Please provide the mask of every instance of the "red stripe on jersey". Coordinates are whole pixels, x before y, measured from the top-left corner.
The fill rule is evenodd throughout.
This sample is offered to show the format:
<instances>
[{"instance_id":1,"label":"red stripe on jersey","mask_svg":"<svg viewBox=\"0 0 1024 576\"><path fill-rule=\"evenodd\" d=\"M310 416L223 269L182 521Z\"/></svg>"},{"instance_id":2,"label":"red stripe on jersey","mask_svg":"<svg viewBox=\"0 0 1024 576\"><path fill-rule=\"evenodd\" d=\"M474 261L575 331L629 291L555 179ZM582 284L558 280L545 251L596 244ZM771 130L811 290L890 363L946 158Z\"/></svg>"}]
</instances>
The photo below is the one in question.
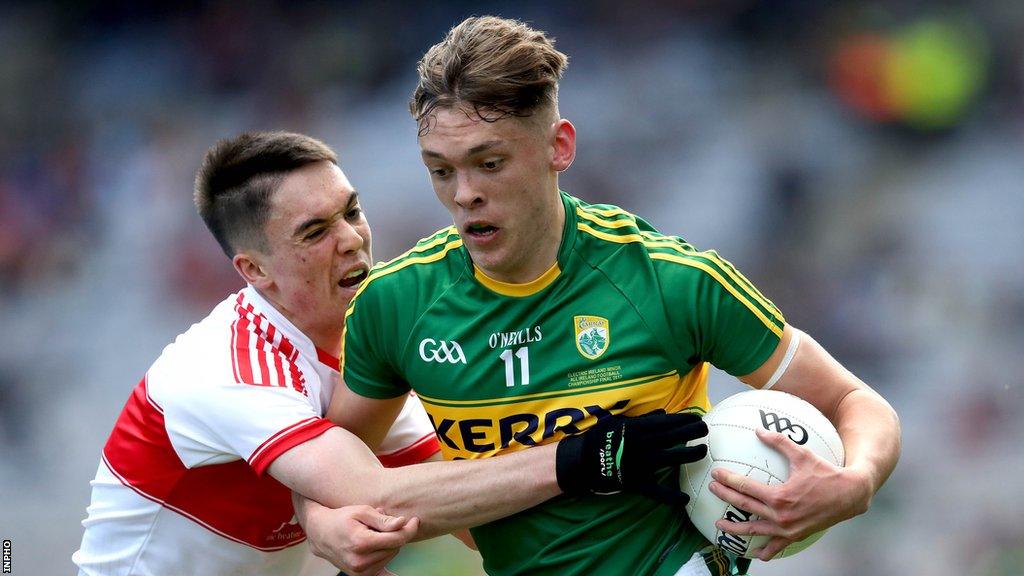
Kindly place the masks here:
<instances>
[{"instance_id":1,"label":"red stripe on jersey","mask_svg":"<svg viewBox=\"0 0 1024 576\"><path fill-rule=\"evenodd\" d=\"M294 447L318 436L335 425L330 421L322 418L312 418L280 431L257 449L249 459L250 466L258 474L263 475L272 462L283 453Z\"/></svg>"},{"instance_id":2,"label":"red stripe on jersey","mask_svg":"<svg viewBox=\"0 0 1024 576\"><path fill-rule=\"evenodd\" d=\"M282 354L290 361L294 361L298 355L298 351L290 341L282 334L279 342L275 342L275 346L277 346ZM270 333L271 342L275 340L276 327L270 325Z\"/></svg>"},{"instance_id":3,"label":"red stripe on jersey","mask_svg":"<svg viewBox=\"0 0 1024 576\"><path fill-rule=\"evenodd\" d=\"M269 367L267 361L267 355L271 352L260 349L263 347L257 347L256 352L257 359L260 372L260 384L266 386L272 386L273 384L270 375Z\"/></svg>"},{"instance_id":4,"label":"red stripe on jersey","mask_svg":"<svg viewBox=\"0 0 1024 576\"><path fill-rule=\"evenodd\" d=\"M277 385L281 387L287 387L288 383L286 379L284 365L282 358L283 349L279 353L272 349L267 352L272 355L274 366L274 372L277 378ZM275 326L267 322L267 339L272 345L276 345L275 340L277 340L278 332Z\"/></svg>"},{"instance_id":5,"label":"red stripe on jersey","mask_svg":"<svg viewBox=\"0 0 1024 576\"><path fill-rule=\"evenodd\" d=\"M267 320L261 316L256 316L253 320L254 332L257 337L254 348L260 373L260 384L267 386L273 386L267 360L267 355L274 353L273 345L266 339L263 325ZM251 304L249 308L251 312Z\"/></svg>"},{"instance_id":6,"label":"red stripe on jersey","mask_svg":"<svg viewBox=\"0 0 1024 576\"><path fill-rule=\"evenodd\" d=\"M241 459L228 463L186 468L177 455L166 432L164 416L148 397L147 382L145 378L136 387L122 411L103 450L103 457L107 466L124 484L143 496L194 521L217 534L260 550L271 551L290 547L303 541L306 537L300 526L291 522L294 515L290 490L268 475L260 475ZM265 450L277 451L276 444ZM265 457L265 466L273 459Z\"/></svg>"},{"instance_id":7,"label":"red stripe on jersey","mask_svg":"<svg viewBox=\"0 0 1024 576\"><path fill-rule=\"evenodd\" d=\"M302 393L306 395L304 383L305 383L304 376L294 362L289 365L289 374L291 378L292 387Z\"/></svg>"},{"instance_id":8,"label":"red stripe on jersey","mask_svg":"<svg viewBox=\"0 0 1024 576\"><path fill-rule=\"evenodd\" d=\"M255 384L249 351L250 347L251 333L249 329L249 321L246 317L241 317L232 324L233 335L232 342L232 359L236 374L237 381L241 383L246 383Z\"/></svg>"},{"instance_id":9,"label":"red stripe on jersey","mask_svg":"<svg viewBox=\"0 0 1024 576\"><path fill-rule=\"evenodd\" d=\"M283 362L281 357L278 353L273 355L274 367L275 373L277 377L278 385L282 387L287 387L288 383L285 376L285 372Z\"/></svg>"},{"instance_id":10,"label":"red stripe on jersey","mask_svg":"<svg viewBox=\"0 0 1024 576\"><path fill-rule=\"evenodd\" d=\"M175 512L195 522L203 527L220 536L247 546L253 547L262 551L271 552L287 548L300 543L306 540L304 532L301 538L284 544L268 547L264 547L254 546L248 542L242 540L220 530L214 526L207 523L200 518L167 502L157 499L139 490L133 486L122 476L115 470L107 459L105 455L101 455L101 460L108 470L126 486L141 496ZM288 523L283 523L279 528L293 527L296 524Z\"/></svg>"},{"instance_id":11,"label":"red stripe on jersey","mask_svg":"<svg viewBox=\"0 0 1024 576\"><path fill-rule=\"evenodd\" d=\"M316 349L318 360L323 364L335 370L340 372L340 362L339 358L334 356L318 347Z\"/></svg>"},{"instance_id":12,"label":"red stripe on jersey","mask_svg":"<svg viewBox=\"0 0 1024 576\"><path fill-rule=\"evenodd\" d=\"M285 371L290 378L292 388L305 395L307 391L305 385L305 378L297 364L299 353L294 344L263 315L256 313L252 304L244 302L243 294L239 294L235 307L239 317L232 325L232 350L236 381L247 384L269 386L274 385L268 354L272 358L278 386L287 387L289 383ZM256 354L259 380L254 378L251 355Z\"/></svg>"},{"instance_id":13,"label":"red stripe on jersey","mask_svg":"<svg viewBox=\"0 0 1024 576\"><path fill-rule=\"evenodd\" d=\"M429 433L411 445L391 453L378 455L378 459L385 467L392 468L418 463L423 461L439 451L440 447L435 433Z\"/></svg>"}]
</instances>

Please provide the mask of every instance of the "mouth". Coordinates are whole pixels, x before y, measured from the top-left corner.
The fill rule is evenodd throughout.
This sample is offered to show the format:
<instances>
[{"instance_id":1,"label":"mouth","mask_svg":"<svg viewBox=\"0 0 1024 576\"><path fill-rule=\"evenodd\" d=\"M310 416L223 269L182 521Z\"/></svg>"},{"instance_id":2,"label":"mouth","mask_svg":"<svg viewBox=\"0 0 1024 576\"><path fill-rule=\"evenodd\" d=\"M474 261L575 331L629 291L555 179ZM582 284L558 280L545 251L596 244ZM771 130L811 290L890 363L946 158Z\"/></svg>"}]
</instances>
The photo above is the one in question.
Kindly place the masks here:
<instances>
[{"instance_id":1,"label":"mouth","mask_svg":"<svg viewBox=\"0 0 1024 576\"><path fill-rule=\"evenodd\" d=\"M351 269L339 280L338 285L343 288L352 288L358 286L368 275L368 267L365 265L360 265Z\"/></svg>"},{"instance_id":2,"label":"mouth","mask_svg":"<svg viewBox=\"0 0 1024 576\"><path fill-rule=\"evenodd\" d=\"M481 221L474 221L466 224L463 229L463 233L468 236L475 239L485 239L494 236L499 230L499 228L487 222Z\"/></svg>"}]
</instances>

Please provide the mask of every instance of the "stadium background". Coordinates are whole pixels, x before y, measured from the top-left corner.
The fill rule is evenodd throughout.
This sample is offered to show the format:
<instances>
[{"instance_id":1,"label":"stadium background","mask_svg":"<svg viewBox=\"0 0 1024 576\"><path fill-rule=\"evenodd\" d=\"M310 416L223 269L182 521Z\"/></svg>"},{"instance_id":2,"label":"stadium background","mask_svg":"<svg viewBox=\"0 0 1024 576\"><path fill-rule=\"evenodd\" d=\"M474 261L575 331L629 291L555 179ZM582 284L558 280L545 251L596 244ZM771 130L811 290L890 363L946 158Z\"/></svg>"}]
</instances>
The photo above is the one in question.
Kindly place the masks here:
<instances>
[{"instance_id":1,"label":"stadium background","mask_svg":"<svg viewBox=\"0 0 1024 576\"><path fill-rule=\"evenodd\" d=\"M887 397L903 417L905 454L869 513L837 528L802 557L754 566L756 575L1019 574L1024 560L1023 448L1024 376L1019 366L1024 346L1024 232L1024 3L1014 0L943 2L686 1L643 4L607 1L579 4L466 2L278 3L185 2L172 9L127 2L0 2L0 395L0 537L12 539L15 574L70 573L100 447L130 389L166 343L239 283L191 208L191 181L203 151L218 138L248 129L287 129L314 134L336 147L369 212L378 260L393 257L421 236L447 224L418 159L414 125L405 110L418 56L465 15L491 13L521 18L553 34L572 61L561 92L561 111L579 130L579 157L563 179L563 188L590 201L617 203L704 248L715 248L739 266L787 315ZM398 566L401 574L476 574L474 560L450 540L408 548ZM740 389L726 377L714 376L715 399Z\"/></svg>"}]
</instances>

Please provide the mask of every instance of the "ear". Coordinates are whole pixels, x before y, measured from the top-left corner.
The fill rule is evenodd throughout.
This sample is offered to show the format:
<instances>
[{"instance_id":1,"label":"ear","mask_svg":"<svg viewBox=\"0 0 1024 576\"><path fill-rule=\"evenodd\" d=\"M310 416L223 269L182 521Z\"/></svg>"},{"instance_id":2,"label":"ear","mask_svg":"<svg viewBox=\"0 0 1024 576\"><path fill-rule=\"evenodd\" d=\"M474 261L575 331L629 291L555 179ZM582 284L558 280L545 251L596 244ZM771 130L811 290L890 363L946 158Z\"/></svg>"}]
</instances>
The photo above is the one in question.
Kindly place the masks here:
<instances>
[{"instance_id":1,"label":"ear","mask_svg":"<svg viewBox=\"0 0 1024 576\"><path fill-rule=\"evenodd\" d=\"M559 119L553 126L553 147L552 168L559 173L569 168L575 157L576 151L576 132L572 123L565 119Z\"/></svg>"},{"instance_id":2,"label":"ear","mask_svg":"<svg viewBox=\"0 0 1024 576\"><path fill-rule=\"evenodd\" d=\"M234 267L239 274L245 281L258 289L266 289L272 284L272 280L267 272L255 256L246 252L238 252L232 259L232 263Z\"/></svg>"}]
</instances>

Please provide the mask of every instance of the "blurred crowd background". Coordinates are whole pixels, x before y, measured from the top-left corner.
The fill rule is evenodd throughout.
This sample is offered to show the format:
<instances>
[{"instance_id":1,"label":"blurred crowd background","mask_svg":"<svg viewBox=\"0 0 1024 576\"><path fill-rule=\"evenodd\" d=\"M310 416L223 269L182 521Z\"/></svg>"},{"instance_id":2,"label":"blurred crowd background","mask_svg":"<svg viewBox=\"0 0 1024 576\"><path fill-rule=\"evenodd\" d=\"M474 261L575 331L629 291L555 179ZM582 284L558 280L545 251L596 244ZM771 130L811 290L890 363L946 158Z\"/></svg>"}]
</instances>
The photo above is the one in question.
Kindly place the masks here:
<instances>
[{"instance_id":1,"label":"blurred crowd background","mask_svg":"<svg viewBox=\"0 0 1024 576\"><path fill-rule=\"evenodd\" d=\"M493 13L523 19L553 35L571 63L561 89L561 113L578 127L579 152L561 187L589 201L616 203L704 249L715 248L745 272L787 315L890 400L903 418L903 461L868 513L840 526L800 557L754 566L756 576L900 574L1017 575L1024 571L1024 424L1024 261L1024 4L1018 0L906 1L693 0L670 2L383 2L181 2L169 5L129 2L0 2L0 491L0 537L12 539L17 574L70 574L100 449L129 392L164 345L241 284L194 212L191 180L203 153L216 139L251 129L285 129L313 134L335 147L369 214L377 259L389 259L447 222L419 160L415 127L406 110L417 58L465 15ZM399 574L479 574L479 562L450 539L408 548L396 565ZM712 380L714 400L741 389L720 373Z\"/></svg>"}]
</instances>

